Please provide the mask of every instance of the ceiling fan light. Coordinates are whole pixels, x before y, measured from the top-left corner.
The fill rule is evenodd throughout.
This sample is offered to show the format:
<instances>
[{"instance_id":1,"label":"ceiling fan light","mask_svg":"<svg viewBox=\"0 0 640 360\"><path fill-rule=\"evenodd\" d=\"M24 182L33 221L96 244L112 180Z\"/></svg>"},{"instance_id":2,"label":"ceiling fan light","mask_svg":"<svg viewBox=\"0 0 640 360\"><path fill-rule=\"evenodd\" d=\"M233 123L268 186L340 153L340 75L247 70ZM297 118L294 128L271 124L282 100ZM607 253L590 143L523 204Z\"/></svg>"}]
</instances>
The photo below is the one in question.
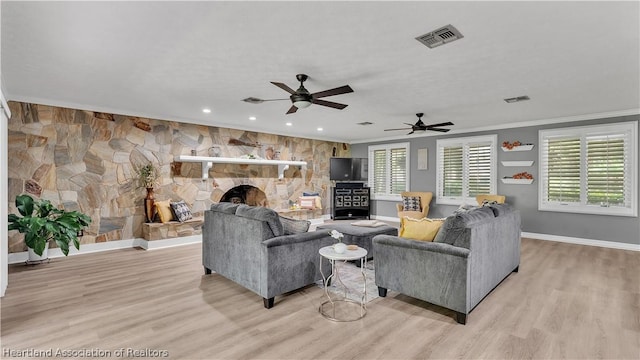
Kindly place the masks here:
<instances>
[{"instance_id":1,"label":"ceiling fan light","mask_svg":"<svg viewBox=\"0 0 640 360\"><path fill-rule=\"evenodd\" d=\"M304 100L299 100L301 101L297 101L293 102L293 105L300 109L309 107L312 103L310 101Z\"/></svg>"}]
</instances>

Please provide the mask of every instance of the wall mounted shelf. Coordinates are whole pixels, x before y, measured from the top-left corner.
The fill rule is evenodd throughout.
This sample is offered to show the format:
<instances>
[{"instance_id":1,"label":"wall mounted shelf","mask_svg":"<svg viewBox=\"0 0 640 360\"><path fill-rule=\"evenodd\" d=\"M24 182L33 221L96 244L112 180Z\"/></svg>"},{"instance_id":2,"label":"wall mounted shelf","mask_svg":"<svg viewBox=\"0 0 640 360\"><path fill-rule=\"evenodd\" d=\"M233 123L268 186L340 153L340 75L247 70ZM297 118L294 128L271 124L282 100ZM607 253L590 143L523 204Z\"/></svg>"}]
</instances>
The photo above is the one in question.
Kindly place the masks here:
<instances>
[{"instance_id":1,"label":"wall mounted shelf","mask_svg":"<svg viewBox=\"0 0 640 360\"><path fill-rule=\"evenodd\" d=\"M181 162L194 162L202 164L202 179L204 180L208 178L208 172L214 163L233 164L262 165L278 165L278 170L279 178L284 178L284 171L289 168L290 165L306 167L307 161L270 160L262 159L238 158L212 157L188 155L179 155L174 157L174 161Z\"/></svg>"},{"instance_id":2,"label":"wall mounted shelf","mask_svg":"<svg viewBox=\"0 0 640 360\"><path fill-rule=\"evenodd\" d=\"M535 161L501 161L502 165L506 167L525 167L532 166L534 162Z\"/></svg>"},{"instance_id":3,"label":"wall mounted shelf","mask_svg":"<svg viewBox=\"0 0 640 360\"><path fill-rule=\"evenodd\" d=\"M520 179L506 178L502 178L501 181L505 184L531 184L533 183L533 179Z\"/></svg>"},{"instance_id":4,"label":"wall mounted shelf","mask_svg":"<svg viewBox=\"0 0 640 360\"><path fill-rule=\"evenodd\" d=\"M511 149L509 149L505 147L501 147L503 151L507 152L524 151L529 151L533 149L535 145L531 144L527 144L529 145L522 145L514 147Z\"/></svg>"}]
</instances>

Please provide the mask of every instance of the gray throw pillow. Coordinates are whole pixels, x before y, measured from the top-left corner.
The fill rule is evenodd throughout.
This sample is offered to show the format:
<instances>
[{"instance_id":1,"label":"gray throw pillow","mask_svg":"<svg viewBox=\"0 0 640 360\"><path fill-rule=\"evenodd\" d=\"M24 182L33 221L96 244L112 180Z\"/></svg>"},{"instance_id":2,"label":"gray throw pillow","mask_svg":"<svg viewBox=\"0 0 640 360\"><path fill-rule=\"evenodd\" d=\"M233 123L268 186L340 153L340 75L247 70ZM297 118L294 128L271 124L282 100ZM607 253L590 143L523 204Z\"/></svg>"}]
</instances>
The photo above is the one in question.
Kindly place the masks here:
<instances>
[{"instance_id":1,"label":"gray throw pillow","mask_svg":"<svg viewBox=\"0 0 640 360\"><path fill-rule=\"evenodd\" d=\"M284 235L292 235L307 232L310 226L311 222L307 220L299 220L280 216L280 220L282 224L284 232Z\"/></svg>"},{"instance_id":2,"label":"gray throw pillow","mask_svg":"<svg viewBox=\"0 0 640 360\"><path fill-rule=\"evenodd\" d=\"M419 196L404 196L402 197L403 201L403 211L421 211L421 204L420 200L421 200Z\"/></svg>"},{"instance_id":3,"label":"gray throw pillow","mask_svg":"<svg viewBox=\"0 0 640 360\"><path fill-rule=\"evenodd\" d=\"M440 230L434 239L434 242L446 243L458 247L469 248L469 242L470 230L468 227L484 221L488 221L494 218L494 213L489 207L479 207L462 213L455 213L446 218Z\"/></svg>"},{"instance_id":4,"label":"gray throw pillow","mask_svg":"<svg viewBox=\"0 0 640 360\"><path fill-rule=\"evenodd\" d=\"M278 214L274 210L263 207L257 206L249 206L244 204L240 204L237 208L236 212L236 216L248 218L266 222L271 230L275 237L281 236L284 234L282 225Z\"/></svg>"},{"instance_id":5,"label":"gray throw pillow","mask_svg":"<svg viewBox=\"0 0 640 360\"><path fill-rule=\"evenodd\" d=\"M240 204L231 203L229 202L220 202L211 205L210 210L230 214L235 214L237 208Z\"/></svg>"}]
</instances>

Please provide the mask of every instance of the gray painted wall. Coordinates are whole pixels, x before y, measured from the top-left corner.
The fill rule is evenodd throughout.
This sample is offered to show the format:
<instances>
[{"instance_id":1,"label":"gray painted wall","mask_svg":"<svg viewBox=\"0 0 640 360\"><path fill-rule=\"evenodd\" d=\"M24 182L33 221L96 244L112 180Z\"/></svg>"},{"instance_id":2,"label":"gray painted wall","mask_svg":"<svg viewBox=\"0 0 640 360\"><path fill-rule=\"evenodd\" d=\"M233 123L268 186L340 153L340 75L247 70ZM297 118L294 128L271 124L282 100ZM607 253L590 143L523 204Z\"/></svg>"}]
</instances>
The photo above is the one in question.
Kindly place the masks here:
<instances>
[{"instance_id":1,"label":"gray painted wall","mask_svg":"<svg viewBox=\"0 0 640 360\"><path fill-rule=\"evenodd\" d=\"M523 231L544 234L634 244L640 244L640 219L635 217L609 216L542 211L538 211L538 130L631 121L639 121L639 115L612 118L515 128L460 134L423 137L372 143L352 144L351 153L353 157L367 157L369 145L410 141L410 187L412 191L430 191L434 193L429 214L430 218L446 217L455 210L458 206L440 205L435 203L436 180L436 139L493 134L498 134L498 147L504 141L517 141L535 144L533 151L515 152L504 152L498 148L497 193L507 197L507 201L521 211ZM499 179L525 170L532 174L535 180L532 185L519 185L503 184ZM373 215L397 217L394 201L373 201L371 207ZM428 170L417 170L417 149L428 148ZM499 162L505 160L535 160L534 166L529 167L504 167ZM638 156L640 160L640 149Z\"/></svg>"}]
</instances>

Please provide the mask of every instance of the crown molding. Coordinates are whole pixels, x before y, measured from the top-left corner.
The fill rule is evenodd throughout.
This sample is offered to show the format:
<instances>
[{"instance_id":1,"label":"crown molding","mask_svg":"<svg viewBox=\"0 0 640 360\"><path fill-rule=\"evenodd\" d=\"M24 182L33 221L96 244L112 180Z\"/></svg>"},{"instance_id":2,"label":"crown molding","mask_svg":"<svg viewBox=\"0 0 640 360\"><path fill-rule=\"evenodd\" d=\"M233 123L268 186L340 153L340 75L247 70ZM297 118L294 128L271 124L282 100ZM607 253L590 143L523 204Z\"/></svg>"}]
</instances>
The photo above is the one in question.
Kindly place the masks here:
<instances>
[{"instance_id":1,"label":"crown molding","mask_svg":"<svg viewBox=\"0 0 640 360\"><path fill-rule=\"evenodd\" d=\"M463 130L453 130L447 133L447 135L454 134L461 134L477 132L516 128L571 122L586 121L586 120L603 119L624 116L640 115L640 108L631 109L599 113L585 114L563 117L525 121L521 122L472 128ZM392 140L406 140L410 138L416 138L440 136L443 134L437 133L425 133L425 134L408 137L405 135L401 135L390 137L361 140L351 142L350 144L356 144L378 142L386 142Z\"/></svg>"}]
</instances>

